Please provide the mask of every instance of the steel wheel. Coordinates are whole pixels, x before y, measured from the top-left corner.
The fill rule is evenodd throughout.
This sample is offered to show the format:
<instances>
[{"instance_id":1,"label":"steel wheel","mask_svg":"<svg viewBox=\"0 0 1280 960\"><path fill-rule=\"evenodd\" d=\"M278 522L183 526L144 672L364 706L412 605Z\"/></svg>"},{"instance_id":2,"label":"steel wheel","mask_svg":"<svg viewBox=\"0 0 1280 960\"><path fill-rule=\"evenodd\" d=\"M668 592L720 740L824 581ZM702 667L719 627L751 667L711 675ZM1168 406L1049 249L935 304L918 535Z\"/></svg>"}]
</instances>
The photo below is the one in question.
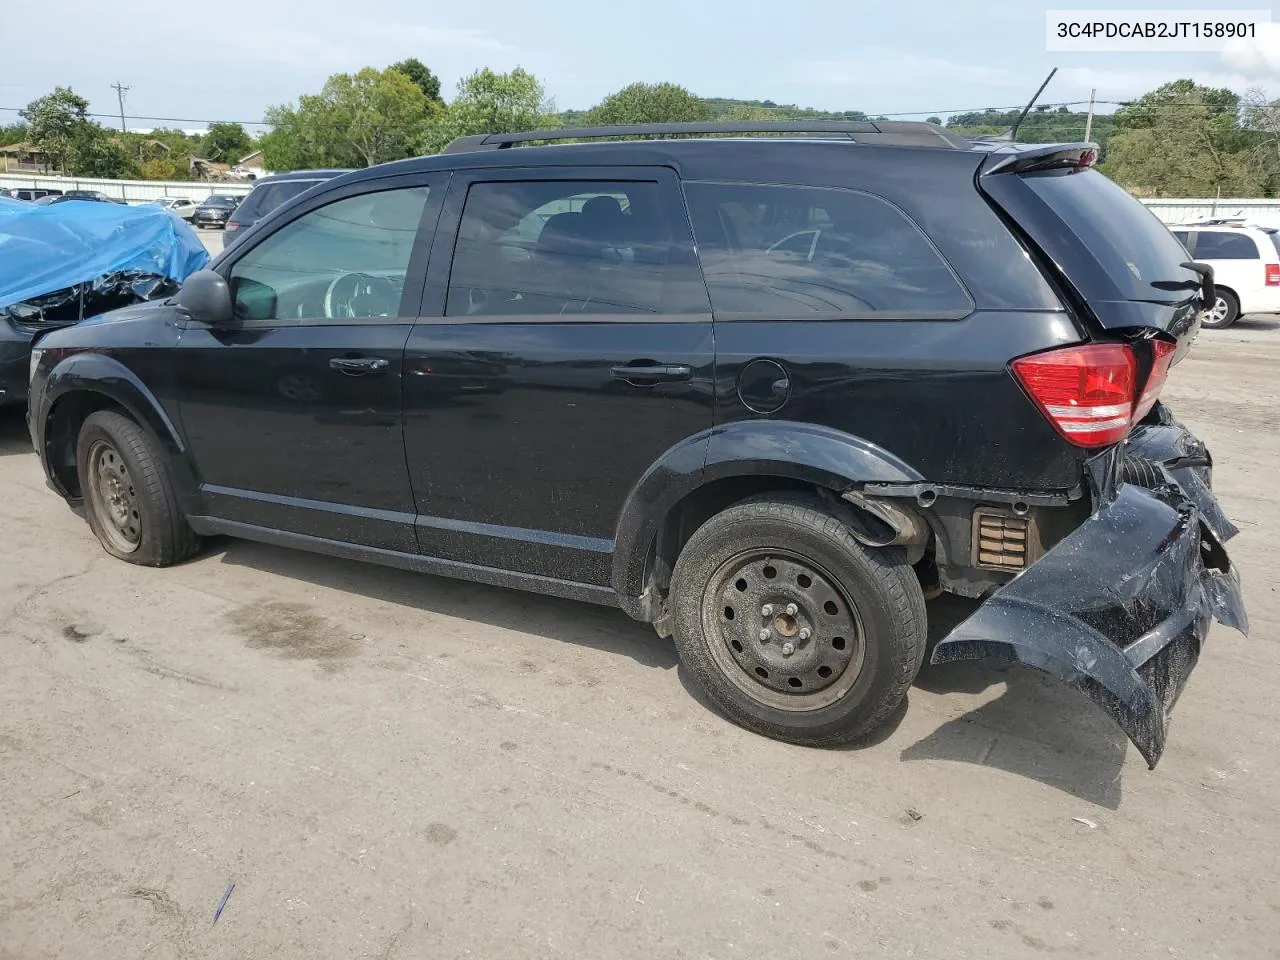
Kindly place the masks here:
<instances>
[{"instance_id":1,"label":"steel wheel","mask_svg":"<svg viewBox=\"0 0 1280 960\"><path fill-rule=\"evenodd\" d=\"M92 508L101 522L103 532L113 547L123 553L131 553L137 550L141 541L141 521L134 483L123 460L115 447L106 440L99 439L94 441L88 453L89 481L87 491Z\"/></svg>"},{"instance_id":2,"label":"steel wheel","mask_svg":"<svg viewBox=\"0 0 1280 960\"><path fill-rule=\"evenodd\" d=\"M796 555L779 551L749 551L726 560L709 580L702 599L702 618L705 638L711 653L726 677L744 692L760 702L782 710L800 712L820 709L840 699L859 678L865 654L864 630L856 607L826 570Z\"/></svg>"}]
</instances>

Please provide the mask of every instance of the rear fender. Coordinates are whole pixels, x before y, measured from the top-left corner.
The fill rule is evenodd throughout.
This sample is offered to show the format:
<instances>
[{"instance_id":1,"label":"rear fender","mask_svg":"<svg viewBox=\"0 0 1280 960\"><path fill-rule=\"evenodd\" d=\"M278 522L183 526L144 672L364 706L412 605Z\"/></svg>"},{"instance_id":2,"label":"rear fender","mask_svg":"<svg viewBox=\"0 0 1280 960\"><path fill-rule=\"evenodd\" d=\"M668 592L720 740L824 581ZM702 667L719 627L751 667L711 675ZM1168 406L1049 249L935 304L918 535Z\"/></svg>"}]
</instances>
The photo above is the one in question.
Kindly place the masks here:
<instances>
[{"instance_id":1,"label":"rear fender","mask_svg":"<svg viewBox=\"0 0 1280 960\"><path fill-rule=\"evenodd\" d=\"M636 483L623 506L616 532L612 583L625 608L634 616L649 617L637 612L635 601L645 592L646 563L652 543L666 517L684 498L711 483L732 478L774 477L841 491L864 483L915 483L924 479L917 471L878 445L828 427L782 420L748 420L720 425L691 437L667 450Z\"/></svg>"}]
</instances>

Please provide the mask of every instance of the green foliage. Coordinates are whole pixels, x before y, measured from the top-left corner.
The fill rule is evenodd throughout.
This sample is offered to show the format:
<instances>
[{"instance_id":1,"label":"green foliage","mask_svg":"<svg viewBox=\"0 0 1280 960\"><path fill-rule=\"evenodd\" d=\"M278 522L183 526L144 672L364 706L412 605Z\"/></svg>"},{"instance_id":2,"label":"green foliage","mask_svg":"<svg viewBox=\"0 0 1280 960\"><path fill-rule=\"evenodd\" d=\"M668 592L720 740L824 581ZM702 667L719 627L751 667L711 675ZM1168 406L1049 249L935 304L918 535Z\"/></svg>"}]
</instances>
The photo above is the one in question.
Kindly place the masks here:
<instances>
[{"instance_id":1,"label":"green foliage","mask_svg":"<svg viewBox=\"0 0 1280 960\"><path fill-rule=\"evenodd\" d=\"M1255 152L1259 140L1240 125L1240 97L1228 89L1203 87L1185 78L1163 85L1117 111L1106 163L1106 173L1127 188L1143 195L1168 196L1257 195L1271 192L1276 187L1278 164Z\"/></svg>"},{"instance_id":2,"label":"green foliage","mask_svg":"<svg viewBox=\"0 0 1280 960\"><path fill-rule=\"evenodd\" d=\"M442 110L404 72L393 67L381 71L367 67L354 74L335 73L326 82L321 94L300 96L297 106L282 105L268 108L266 119L273 129L260 143L269 169L280 170L330 166L341 167L368 166L421 153Z\"/></svg>"},{"instance_id":3,"label":"green foliage","mask_svg":"<svg viewBox=\"0 0 1280 960\"><path fill-rule=\"evenodd\" d=\"M1023 143L1042 143L1075 142L1084 140L1088 119L1087 111L1073 111L1065 106L1036 108L1021 122L1016 138ZM1020 109L1004 111L988 110L952 115L945 124L947 129L962 136L997 136L1008 131L1021 113ZM1104 158L1107 154L1108 142L1115 125L1114 116L1106 114L1095 114L1090 135L1091 140L1099 144Z\"/></svg>"},{"instance_id":4,"label":"green foliage","mask_svg":"<svg viewBox=\"0 0 1280 960\"><path fill-rule=\"evenodd\" d=\"M926 122L936 125L942 126L943 122L941 118L937 116L931 116L926 118Z\"/></svg>"},{"instance_id":5,"label":"green foliage","mask_svg":"<svg viewBox=\"0 0 1280 960\"><path fill-rule=\"evenodd\" d=\"M252 140L240 123L230 123L216 122L209 125L207 132L200 142L200 150L203 157L230 164L234 164L252 151Z\"/></svg>"},{"instance_id":6,"label":"green foliage","mask_svg":"<svg viewBox=\"0 0 1280 960\"><path fill-rule=\"evenodd\" d=\"M29 127L24 123L13 123L15 124L0 125L0 146L6 146L27 141L29 137Z\"/></svg>"},{"instance_id":7,"label":"green foliage","mask_svg":"<svg viewBox=\"0 0 1280 960\"><path fill-rule=\"evenodd\" d=\"M795 105L780 105L770 100L746 100L727 98L702 98L712 120L757 119L787 120L785 119L863 121L869 119L865 113L857 110L843 111L824 111L811 108L802 108Z\"/></svg>"},{"instance_id":8,"label":"green foliage","mask_svg":"<svg viewBox=\"0 0 1280 960\"><path fill-rule=\"evenodd\" d=\"M410 58L392 65L391 69L402 72L412 80L430 101L443 106L443 101L440 95L441 84L439 78L426 66L416 58Z\"/></svg>"},{"instance_id":9,"label":"green foliage","mask_svg":"<svg viewBox=\"0 0 1280 960\"><path fill-rule=\"evenodd\" d=\"M137 174L137 168L118 135L109 132L97 124L90 121L77 130L66 157L65 169L68 174L79 176L109 178L131 178Z\"/></svg>"},{"instance_id":10,"label":"green foliage","mask_svg":"<svg viewBox=\"0 0 1280 960\"><path fill-rule=\"evenodd\" d=\"M457 95L428 136L428 146L435 151L441 149L456 137L486 133L511 132L536 129L556 129L561 125L552 100L547 97L541 83L529 72L518 67L505 75L485 68L477 71L460 81Z\"/></svg>"},{"instance_id":11,"label":"green foliage","mask_svg":"<svg viewBox=\"0 0 1280 960\"><path fill-rule=\"evenodd\" d=\"M87 116L88 101L73 92L70 88L56 87L53 92L31 102L18 113L28 124L27 140L34 147L43 153L45 161L51 169L70 171L67 164L77 138L83 135L86 127L93 125Z\"/></svg>"},{"instance_id":12,"label":"green foliage","mask_svg":"<svg viewBox=\"0 0 1280 960\"><path fill-rule=\"evenodd\" d=\"M634 83L608 96L586 114L585 123L592 125L611 125L697 121L710 119L710 111L704 102L683 87L672 83Z\"/></svg>"}]
</instances>

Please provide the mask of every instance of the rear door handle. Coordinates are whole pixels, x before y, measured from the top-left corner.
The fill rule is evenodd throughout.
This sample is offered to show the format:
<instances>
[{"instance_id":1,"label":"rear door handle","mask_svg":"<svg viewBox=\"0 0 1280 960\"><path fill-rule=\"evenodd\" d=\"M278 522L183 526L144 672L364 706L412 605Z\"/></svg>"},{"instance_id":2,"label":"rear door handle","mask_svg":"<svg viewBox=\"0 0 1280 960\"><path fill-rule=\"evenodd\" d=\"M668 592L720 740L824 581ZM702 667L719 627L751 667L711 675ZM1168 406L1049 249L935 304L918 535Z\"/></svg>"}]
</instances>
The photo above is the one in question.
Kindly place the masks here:
<instances>
[{"instance_id":1,"label":"rear door handle","mask_svg":"<svg viewBox=\"0 0 1280 960\"><path fill-rule=\"evenodd\" d=\"M360 376L386 369L391 364L387 359L378 357L335 357L330 359L329 364L331 368L349 376Z\"/></svg>"},{"instance_id":2,"label":"rear door handle","mask_svg":"<svg viewBox=\"0 0 1280 960\"><path fill-rule=\"evenodd\" d=\"M692 367L688 365L673 365L663 364L634 363L611 367L611 377L638 386L650 386L663 382L681 382L691 380L693 375Z\"/></svg>"}]
</instances>

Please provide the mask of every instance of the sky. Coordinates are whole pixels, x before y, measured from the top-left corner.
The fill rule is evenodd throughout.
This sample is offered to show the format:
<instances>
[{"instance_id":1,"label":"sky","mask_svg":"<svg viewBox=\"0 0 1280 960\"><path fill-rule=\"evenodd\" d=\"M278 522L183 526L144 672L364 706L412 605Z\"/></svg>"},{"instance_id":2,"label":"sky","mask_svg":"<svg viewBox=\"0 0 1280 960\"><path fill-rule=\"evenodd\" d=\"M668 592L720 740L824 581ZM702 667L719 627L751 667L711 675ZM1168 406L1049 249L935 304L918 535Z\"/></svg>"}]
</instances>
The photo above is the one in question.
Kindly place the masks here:
<instances>
[{"instance_id":1,"label":"sky","mask_svg":"<svg viewBox=\"0 0 1280 960\"><path fill-rule=\"evenodd\" d=\"M1098 8L1105 3L943 0L646 0L635 4L604 0L471 0L449 3L426 0L267 0L214 7L157 0L59 0L55 56L45 44L0 36L0 108L20 107L60 85L73 87L106 122L119 112L113 82L129 86L125 104L130 129L157 125L196 128L211 120L257 121L267 106L318 91L328 75L415 56L435 70L450 97L459 78L482 66L504 71L520 65L540 78L560 109L585 108L630 82L672 81L702 96L725 96L914 118L973 109L1022 106L1054 65L1060 69L1042 102L1087 101L1094 87L1104 112L1165 82L1182 76L1241 92L1257 86L1280 97L1280 10L1258 0L1233 0L1231 7L1272 10L1276 25L1255 43L1228 53L1050 53L1045 51L1045 9ZM1203 9L1224 3L1128 0L1119 6L1135 9ZM0 109L0 123L17 121L16 112Z\"/></svg>"}]
</instances>

